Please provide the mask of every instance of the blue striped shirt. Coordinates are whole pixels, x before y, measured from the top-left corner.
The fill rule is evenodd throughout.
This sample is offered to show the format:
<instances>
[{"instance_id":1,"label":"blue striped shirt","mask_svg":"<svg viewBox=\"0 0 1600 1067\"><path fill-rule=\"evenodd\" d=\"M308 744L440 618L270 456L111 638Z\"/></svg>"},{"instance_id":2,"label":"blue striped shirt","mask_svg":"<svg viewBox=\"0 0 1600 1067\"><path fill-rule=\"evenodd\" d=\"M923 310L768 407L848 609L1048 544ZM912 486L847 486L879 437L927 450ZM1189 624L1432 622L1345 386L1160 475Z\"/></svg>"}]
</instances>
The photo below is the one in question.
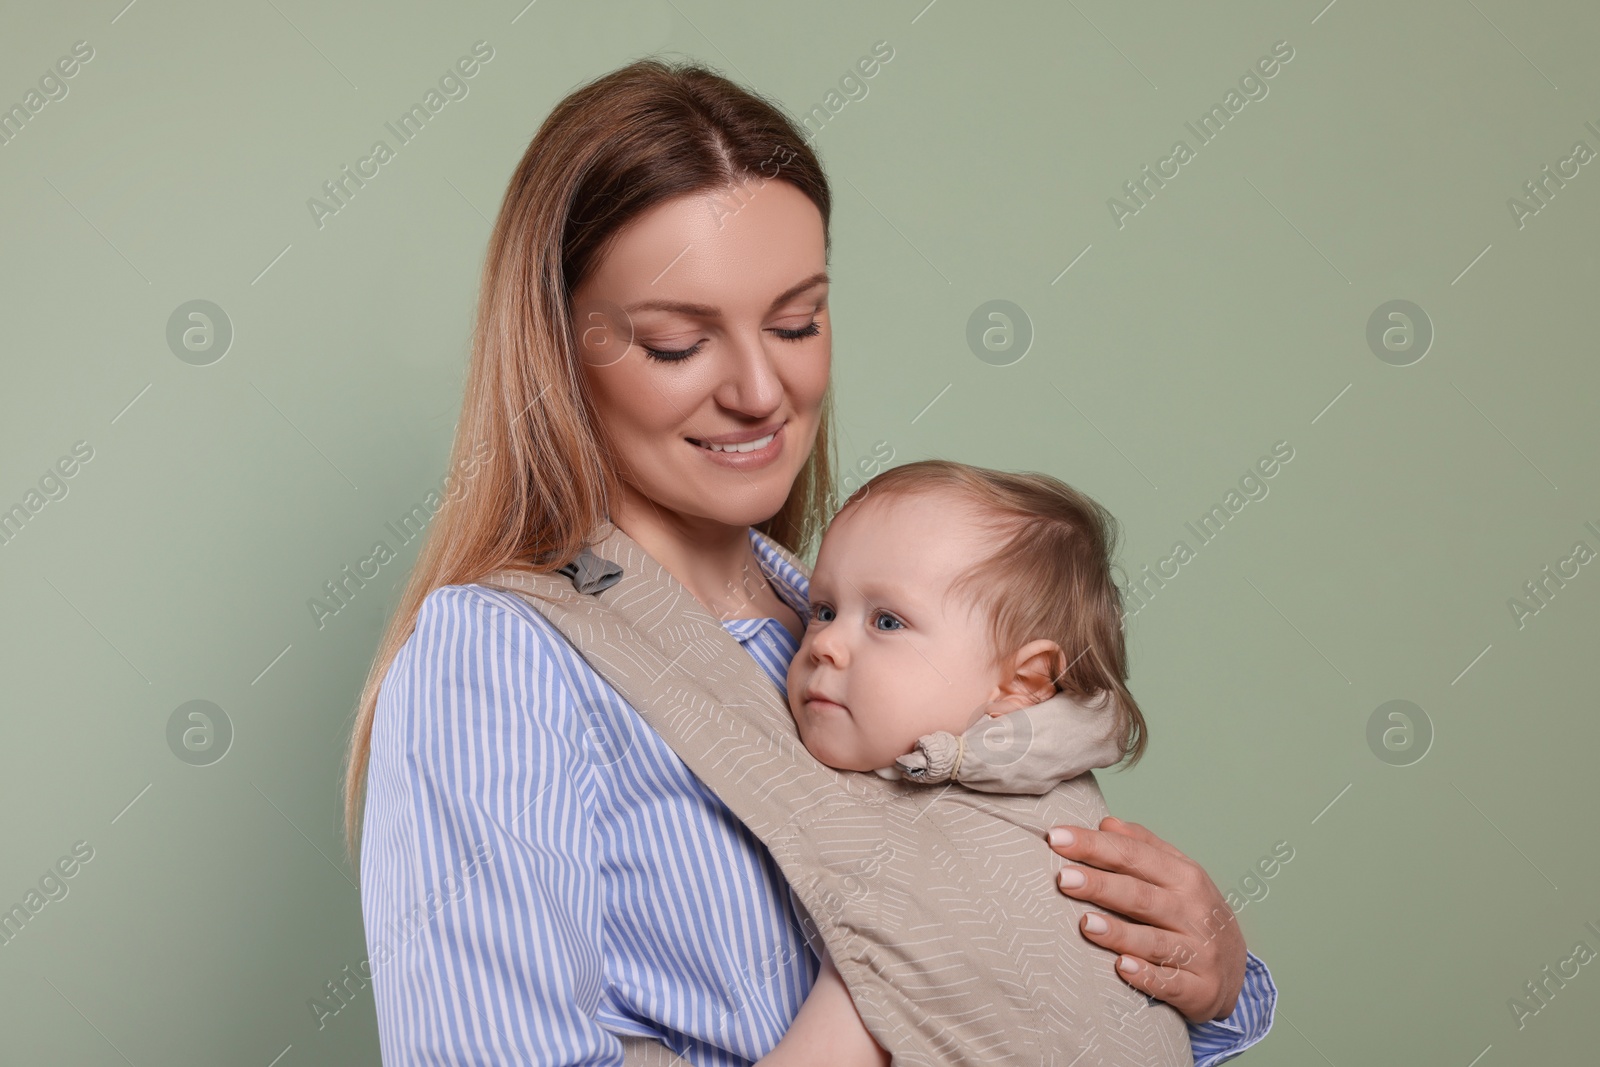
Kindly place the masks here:
<instances>
[{"instance_id":1,"label":"blue striped shirt","mask_svg":"<svg viewBox=\"0 0 1600 1067\"><path fill-rule=\"evenodd\" d=\"M779 869L765 847L543 616L514 595L466 583L438 588L424 599L416 625L381 684L372 736L360 866L362 903L383 1060L395 1064L621 1064L620 1033L653 1036L697 1066L749 1065L774 1047L796 1015L820 968L807 946ZM1222 1062L1259 1040L1270 1026L1277 992L1263 963L1251 954L1238 1008L1225 1020L1189 1027L1198 1067ZM782 692L798 642L775 617L723 622ZM805 618L809 581L752 528L751 542L778 595Z\"/></svg>"}]
</instances>

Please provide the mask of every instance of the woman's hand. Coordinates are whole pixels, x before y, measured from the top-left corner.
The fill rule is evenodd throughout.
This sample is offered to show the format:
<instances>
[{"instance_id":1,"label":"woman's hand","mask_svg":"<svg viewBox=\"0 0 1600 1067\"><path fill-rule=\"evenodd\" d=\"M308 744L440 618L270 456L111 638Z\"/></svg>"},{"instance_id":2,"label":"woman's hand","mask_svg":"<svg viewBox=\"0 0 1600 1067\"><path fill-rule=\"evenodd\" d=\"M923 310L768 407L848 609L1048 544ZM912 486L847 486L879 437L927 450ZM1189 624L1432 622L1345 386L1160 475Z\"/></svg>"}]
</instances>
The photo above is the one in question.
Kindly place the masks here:
<instances>
[{"instance_id":1,"label":"woman's hand","mask_svg":"<svg viewBox=\"0 0 1600 1067\"><path fill-rule=\"evenodd\" d=\"M1062 893L1124 915L1087 914L1080 926L1086 939L1120 954L1117 974L1131 985L1170 1004L1195 1024L1225 1018L1233 1012L1243 983L1246 964L1245 942L1230 907L1203 868L1143 826L1107 816L1096 830L1065 826L1051 829L1051 847L1060 855L1084 866L1065 865L1060 879Z\"/></svg>"}]
</instances>

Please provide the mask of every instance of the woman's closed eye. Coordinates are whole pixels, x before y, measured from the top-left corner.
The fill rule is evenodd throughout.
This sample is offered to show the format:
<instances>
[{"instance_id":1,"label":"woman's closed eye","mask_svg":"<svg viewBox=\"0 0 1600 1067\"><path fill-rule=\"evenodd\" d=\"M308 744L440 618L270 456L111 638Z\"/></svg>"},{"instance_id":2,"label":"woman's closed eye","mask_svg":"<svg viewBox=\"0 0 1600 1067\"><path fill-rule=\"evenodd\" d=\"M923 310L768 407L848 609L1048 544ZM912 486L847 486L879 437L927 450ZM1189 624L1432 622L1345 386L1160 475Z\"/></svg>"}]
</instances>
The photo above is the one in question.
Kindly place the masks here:
<instances>
[{"instance_id":1,"label":"woman's closed eye","mask_svg":"<svg viewBox=\"0 0 1600 1067\"><path fill-rule=\"evenodd\" d=\"M677 362L688 358L698 352L705 342L700 340L688 348L677 350L665 350L657 349L641 344L648 358L663 362ZM793 329L773 328L773 332L784 340L797 341L816 336L820 333L820 322L814 319L805 326Z\"/></svg>"},{"instance_id":2,"label":"woman's closed eye","mask_svg":"<svg viewBox=\"0 0 1600 1067\"><path fill-rule=\"evenodd\" d=\"M774 332L780 337L786 340L797 341L804 338L816 336L820 331L820 322L814 319L805 326L791 329L781 328L774 328Z\"/></svg>"}]
</instances>

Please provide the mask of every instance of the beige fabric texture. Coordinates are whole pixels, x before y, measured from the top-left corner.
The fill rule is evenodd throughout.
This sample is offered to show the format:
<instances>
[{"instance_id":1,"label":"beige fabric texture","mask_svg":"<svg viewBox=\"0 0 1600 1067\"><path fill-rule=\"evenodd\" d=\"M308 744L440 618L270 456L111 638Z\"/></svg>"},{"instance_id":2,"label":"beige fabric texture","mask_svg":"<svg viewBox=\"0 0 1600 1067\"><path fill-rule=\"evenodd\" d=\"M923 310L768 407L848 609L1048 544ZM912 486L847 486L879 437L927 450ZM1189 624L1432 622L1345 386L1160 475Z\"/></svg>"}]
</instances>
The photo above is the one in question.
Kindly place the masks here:
<instances>
[{"instance_id":1,"label":"beige fabric texture","mask_svg":"<svg viewBox=\"0 0 1600 1067\"><path fill-rule=\"evenodd\" d=\"M1185 1022L1175 1010L1129 987L1114 974L1115 955L1083 939L1077 928L1086 906L1058 892L1054 877L1062 864L1043 837L1058 822L1094 826L1108 811L1092 774L1080 775L1039 796L992 794L948 786L937 788L826 767L801 744L786 702L759 665L692 594L620 529L606 522L591 540L592 552L621 566L622 578L596 594L580 594L565 575L501 571L480 581L517 594L543 614L768 848L790 886L813 945L825 943L868 1029L900 1067L1013 1064L1035 1067L1174 1067L1193 1064ZM626 1040L628 1067L676 1062L660 1043Z\"/></svg>"},{"instance_id":2,"label":"beige fabric texture","mask_svg":"<svg viewBox=\"0 0 1600 1067\"><path fill-rule=\"evenodd\" d=\"M1100 690L1092 700L1081 702L1062 691L1043 701L995 716L985 715L961 735L939 730L917 738L912 752L898 757L894 766L876 770L881 777L931 785L953 780L968 788L993 793L1043 794L1089 770L1115 765L1124 754L1114 714L1115 702L1109 690Z\"/></svg>"}]
</instances>

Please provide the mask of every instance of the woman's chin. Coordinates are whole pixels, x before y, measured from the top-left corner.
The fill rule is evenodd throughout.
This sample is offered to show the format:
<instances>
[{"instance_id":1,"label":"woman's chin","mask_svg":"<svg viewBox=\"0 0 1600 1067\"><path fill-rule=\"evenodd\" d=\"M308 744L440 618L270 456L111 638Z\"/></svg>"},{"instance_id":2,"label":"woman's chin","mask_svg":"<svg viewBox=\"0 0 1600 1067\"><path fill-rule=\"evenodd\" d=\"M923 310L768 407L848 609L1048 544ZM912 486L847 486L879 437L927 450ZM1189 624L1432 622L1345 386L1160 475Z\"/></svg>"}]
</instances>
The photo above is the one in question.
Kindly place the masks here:
<instances>
[{"instance_id":1,"label":"woman's chin","mask_svg":"<svg viewBox=\"0 0 1600 1067\"><path fill-rule=\"evenodd\" d=\"M782 510L799 475L799 470L790 471L782 461L764 468L746 471L724 468L712 470L701 469L684 471L681 486L694 486L693 498L712 511L708 516L731 525L759 525Z\"/></svg>"},{"instance_id":2,"label":"woman's chin","mask_svg":"<svg viewBox=\"0 0 1600 1067\"><path fill-rule=\"evenodd\" d=\"M706 516L729 526L760 526L783 509L789 498L789 491L785 485L782 493L759 493L739 494L729 493L716 501L714 514Z\"/></svg>"}]
</instances>

